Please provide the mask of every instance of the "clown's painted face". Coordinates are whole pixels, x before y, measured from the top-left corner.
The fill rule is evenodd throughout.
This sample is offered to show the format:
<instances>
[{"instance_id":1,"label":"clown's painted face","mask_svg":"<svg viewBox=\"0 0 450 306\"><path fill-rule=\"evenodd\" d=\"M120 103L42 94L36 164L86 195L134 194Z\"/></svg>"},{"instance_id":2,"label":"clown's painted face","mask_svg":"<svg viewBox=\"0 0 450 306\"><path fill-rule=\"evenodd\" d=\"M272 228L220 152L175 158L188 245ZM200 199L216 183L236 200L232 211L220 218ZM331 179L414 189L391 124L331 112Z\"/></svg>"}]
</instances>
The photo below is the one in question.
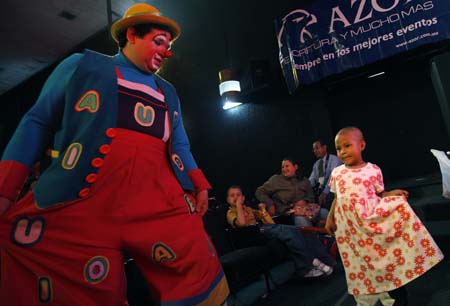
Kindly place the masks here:
<instances>
[{"instance_id":1,"label":"clown's painted face","mask_svg":"<svg viewBox=\"0 0 450 306\"><path fill-rule=\"evenodd\" d=\"M135 36L132 28L129 28L132 32L128 39L129 40L127 54L131 61L142 70L149 73L153 73L159 70L162 66L164 62L168 57L168 51L171 46L171 36L170 32L160 29L154 28L142 37Z\"/></svg>"}]
</instances>

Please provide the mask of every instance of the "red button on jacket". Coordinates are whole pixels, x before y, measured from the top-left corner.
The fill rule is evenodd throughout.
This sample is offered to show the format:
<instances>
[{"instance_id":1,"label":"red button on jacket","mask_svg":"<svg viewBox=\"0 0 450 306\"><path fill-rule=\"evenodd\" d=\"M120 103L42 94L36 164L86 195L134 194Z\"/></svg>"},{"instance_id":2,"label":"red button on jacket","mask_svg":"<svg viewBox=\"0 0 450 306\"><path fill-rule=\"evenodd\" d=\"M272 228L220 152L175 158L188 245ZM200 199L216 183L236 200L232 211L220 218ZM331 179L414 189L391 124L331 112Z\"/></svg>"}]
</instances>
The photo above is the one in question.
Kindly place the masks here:
<instances>
[{"instance_id":1,"label":"red button on jacket","mask_svg":"<svg viewBox=\"0 0 450 306\"><path fill-rule=\"evenodd\" d=\"M117 131L113 128L109 128L106 130L106 134L109 138L113 138L116 137L117 133Z\"/></svg>"},{"instance_id":2,"label":"red button on jacket","mask_svg":"<svg viewBox=\"0 0 450 306\"><path fill-rule=\"evenodd\" d=\"M90 189L88 188L83 188L78 194L81 198L85 197L90 193Z\"/></svg>"},{"instance_id":3,"label":"red button on jacket","mask_svg":"<svg viewBox=\"0 0 450 306\"><path fill-rule=\"evenodd\" d=\"M100 146L99 151L101 154L106 155L109 153L110 153L111 149L111 146L107 144L102 144L104 145Z\"/></svg>"},{"instance_id":4,"label":"red button on jacket","mask_svg":"<svg viewBox=\"0 0 450 306\"><path fill-rule=\"evenodd\" d=\"M97 174L93 173L92 173L88 175L87 175L85 179L86 182L88 183L92 183L96 181L97 179Z\"/></svg>"},{"instance_id":5,"label":"red button on jacket","mask_svg":"<svg viewBox=\"0 0 450 306\"><path fill-rule=\"evenodd\" d=\"M102 167L104 162L102 158L95 158L91 161L91 165L95 168L99 168Z\"/></svg>"}]
</instances>

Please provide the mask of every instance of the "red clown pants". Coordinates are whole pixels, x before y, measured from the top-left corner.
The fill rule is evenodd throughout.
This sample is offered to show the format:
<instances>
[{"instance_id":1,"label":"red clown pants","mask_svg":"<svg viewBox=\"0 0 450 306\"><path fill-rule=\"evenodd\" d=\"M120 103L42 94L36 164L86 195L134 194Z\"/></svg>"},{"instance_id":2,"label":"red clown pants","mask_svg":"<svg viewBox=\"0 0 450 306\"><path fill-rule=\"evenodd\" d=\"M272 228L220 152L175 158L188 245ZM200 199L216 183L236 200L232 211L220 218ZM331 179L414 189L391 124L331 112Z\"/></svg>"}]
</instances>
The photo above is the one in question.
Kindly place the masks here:
<instances>
[{"instance_id":1,"label":"red clown pants","mask_svg":"<svg viewBox=\"0 0 450 306\"><path fill-rule=\"evenodd\" d=\"M153 299L161 305L171 306L180 305L219 305L225 301L228 293L228 287L215 251L204 230L201 217L193 211L192 201L184 192L175 177L168 161L165 143L151 136L131 131L117 129L118 134L111 143L111 152L106 156L95 183L91 187L91 193L86 197L45 209L37 209L31 192L0 217L0 304L19 306L51 305L66 306L102 306L127 305L123 255L124 249L133 257L149 285Z\"/></svg>"}]
</instances>

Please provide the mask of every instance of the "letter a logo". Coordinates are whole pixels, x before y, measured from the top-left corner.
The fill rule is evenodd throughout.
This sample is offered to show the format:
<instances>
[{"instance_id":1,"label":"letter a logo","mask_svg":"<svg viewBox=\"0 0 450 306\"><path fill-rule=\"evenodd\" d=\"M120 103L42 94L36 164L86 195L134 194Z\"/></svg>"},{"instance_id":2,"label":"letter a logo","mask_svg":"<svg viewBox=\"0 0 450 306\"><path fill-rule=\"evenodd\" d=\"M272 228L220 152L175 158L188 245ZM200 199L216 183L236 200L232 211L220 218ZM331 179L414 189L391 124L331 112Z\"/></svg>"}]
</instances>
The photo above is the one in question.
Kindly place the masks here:
<instances>
[{"instance_id":1,"label":"letter a logo","mask_svg":"<svg viewBox=\"0 0 450 306\"><path fill-rule=\"evenodd\" d=\"M159 243L154 244L152 248L152 258L155 263L161 263L165 261L173 261L177 258L174 252L168 246L161 242L157 242Z\"/></svg>"},{"instance_id":2,"label":"letter a logo","mask_svg":"<svg viewBox=\"0 0 450 306\"><path fill-rule=\"evenodd\" d=\"M74 107L77 112L82 112L80 111L86 110L91 113L94 113L98 111L100 104L100 99L99 94L97 91L93 90L89 90L78 100Z\"/></svg>"}]
</instances>

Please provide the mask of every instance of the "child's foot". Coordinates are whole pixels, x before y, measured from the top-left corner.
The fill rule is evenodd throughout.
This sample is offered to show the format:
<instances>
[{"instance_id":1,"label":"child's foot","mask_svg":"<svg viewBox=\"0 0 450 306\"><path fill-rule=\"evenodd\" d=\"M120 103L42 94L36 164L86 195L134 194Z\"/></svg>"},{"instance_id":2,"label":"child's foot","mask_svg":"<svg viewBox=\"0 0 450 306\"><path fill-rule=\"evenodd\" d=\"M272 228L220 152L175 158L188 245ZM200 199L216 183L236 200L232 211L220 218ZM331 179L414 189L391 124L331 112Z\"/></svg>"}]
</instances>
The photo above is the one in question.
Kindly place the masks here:
<instances>
[{"instance_id":1,"label":"child's foot","mask_svg":"<svg viewBox=\"0 0 450 306\"><path fill-rule=\"evenodd\" d=\"M333 270L333 268L325 264L319 260L320 259L315 258L312 263L314 267L323 272L327 275L328 275L332 274Z\"/></svg>"},{"instance_id":2,"label":"child's foot","mask_svg":"<svg viewBox=\"0 0 450 306\"><path fill-rule=\"evenodd\" d=\"M317 268L313 268L302 277L307 278L312 278L321 276L325 273Z\"/></svg>"}]
</instances>

